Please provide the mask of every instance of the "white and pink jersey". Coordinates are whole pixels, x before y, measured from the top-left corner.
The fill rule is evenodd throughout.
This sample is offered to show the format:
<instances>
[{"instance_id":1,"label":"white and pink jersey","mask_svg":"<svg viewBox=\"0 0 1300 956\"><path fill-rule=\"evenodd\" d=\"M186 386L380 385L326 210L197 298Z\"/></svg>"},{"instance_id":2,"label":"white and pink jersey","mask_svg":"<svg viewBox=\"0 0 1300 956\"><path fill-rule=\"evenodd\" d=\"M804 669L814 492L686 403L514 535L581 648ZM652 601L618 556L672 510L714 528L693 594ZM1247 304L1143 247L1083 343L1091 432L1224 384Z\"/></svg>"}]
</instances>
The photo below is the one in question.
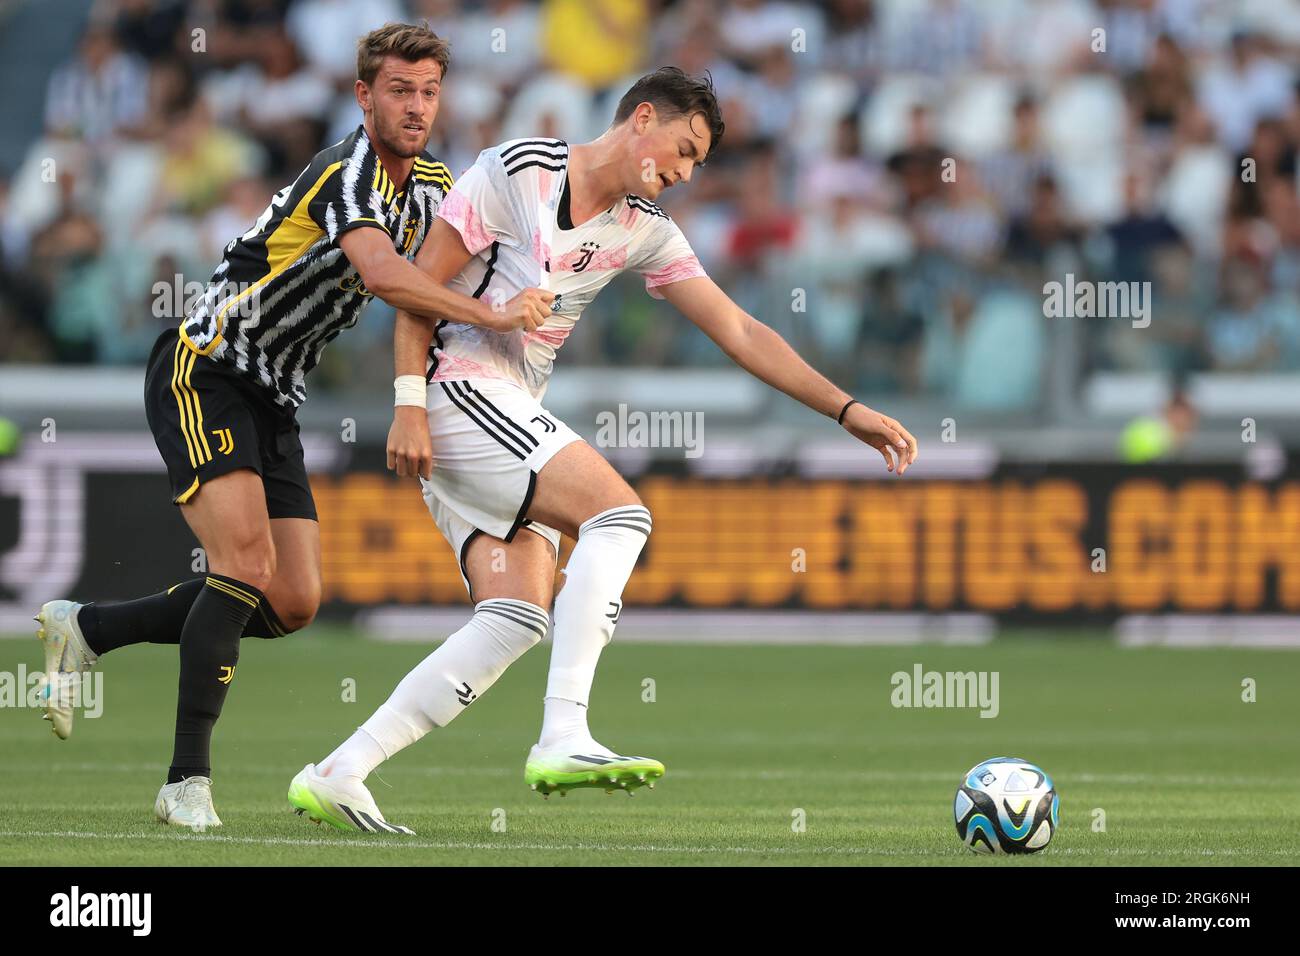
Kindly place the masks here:
<instances>
[{"instance_id":1,"label":"white and pink jersey","mask_svg":"<svg viewBox=\"0 0 1300 956\"><path fill-rule=\"evenodd\" d=\"M449 285L457 291L494 303L504 303L524 288L540 286L545 262L549 264L547 287L556 294L552 315L539 331L499 333L468 324L441 322L429 355L432 382L481 377L515 381L539 401L547 385L557 353L590 301L619 273L630 268L643 276L650 295L660 297L656 287L705 274L681 230L653 202L630 195L584 224L574 227L569 216L568 166L569 148L563 141L542 138L515 140L482 151L473 167L457 180L437 211L439 216L456 229L474 258ZM549 232L549 248L544 248L544 233Z\"/></svg>"}]
</instances>

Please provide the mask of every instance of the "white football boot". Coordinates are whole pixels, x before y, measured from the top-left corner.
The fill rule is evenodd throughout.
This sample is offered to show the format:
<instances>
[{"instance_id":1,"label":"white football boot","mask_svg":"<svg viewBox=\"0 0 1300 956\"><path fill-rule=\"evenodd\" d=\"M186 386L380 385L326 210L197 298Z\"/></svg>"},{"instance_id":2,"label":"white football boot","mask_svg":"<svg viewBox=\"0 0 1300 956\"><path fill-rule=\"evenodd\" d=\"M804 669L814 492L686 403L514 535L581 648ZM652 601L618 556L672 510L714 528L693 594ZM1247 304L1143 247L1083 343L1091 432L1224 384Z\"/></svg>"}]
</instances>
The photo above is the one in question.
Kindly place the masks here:
<instances>
[{"instance_id":1,"label":"white football boot","mask_svg":"<svg viewBox=\"0 0 1300 956\"><path fill-rule=\"evenodd\" d=\"M306 814L314 823L326 822L340 830L367 833L394 833L414 836L414 830L387 822L364 783L354 777L324 777L318 774L314 764L309 764L293 778L288 791L288 801L298 815Z\"/></svg>"},{"instance_id":2,"label":"white football boot","mask_svg":"<svg viewBox=\"0 0 1300 956\"><path fill-rule=\"evenodd\" d=\"M197 832L222 826L213 806L211 791L212 779L202 776L190 776L177 783L165 784L160 790L153 809L158 820L171 825L187 827Z\"/></svg>"},{"instance_id":3,"label":"white football boot","mask_svg":"<svg viewBox=\"0 0 1300 956\"><path fill-rule=\"evenodd\" d=\"M653 789L656 781L665 775L665 767L660 761L646 757L617 755L593 741L586 747L561 746L555 749L543 749L538 745L533 746L527 758L524 778L529 787L547 797L558 790L563 797L572 788L603 788L608 794L621 789L629 793L642 785Z\"/></svg>"},{"instance_id":4,"label":"white football boot","mask_svg":"<svg viewBox=\"0 0 1300 956\"><path fill-rule=\"evenodd\" d=\"M98 660L85 641L77 620L77 614L83 605L68 600L57 600L44 604L35 619L40 624L37 634L44 648L45 674L40 691L44 708L44 719L51 721L54 733L61 739L67 739L71 734L73 718L73 706L79 696L81 678Z\"/></svg>"}]
</instances>

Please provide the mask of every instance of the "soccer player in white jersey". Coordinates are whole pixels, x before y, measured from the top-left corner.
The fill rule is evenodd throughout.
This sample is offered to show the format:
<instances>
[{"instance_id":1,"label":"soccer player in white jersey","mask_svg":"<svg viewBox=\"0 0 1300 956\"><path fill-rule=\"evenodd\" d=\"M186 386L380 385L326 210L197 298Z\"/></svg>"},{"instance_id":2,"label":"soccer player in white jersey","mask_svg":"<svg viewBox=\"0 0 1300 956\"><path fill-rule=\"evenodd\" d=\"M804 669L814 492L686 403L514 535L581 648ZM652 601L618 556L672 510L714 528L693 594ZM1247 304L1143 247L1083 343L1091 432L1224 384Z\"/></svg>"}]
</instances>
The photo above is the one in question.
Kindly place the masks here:
<instances>
[{"instance_id":1,"label":"soccer player in white jersey","mask_svg":"<svg viewBox=\"0 0 1300 956\"><path fill-rule=\"evenodd\" d=\"M599 656L615 631L626 583L652 528L651 513L604 458L540 403L558 352L587 304L618 272L640 273L650 294L667 299L749 373L841 424L853 437L877 449L890 469L902 474L917 457L917 442L898 422L865 407L808 366L779 335L744 312L706 276L680 229L653 202L663 191L686 181L717 145L724 127L711 82L666 67L642 78L621 99L612 126L594 142L572 146L554 139L522 139L486 149L448 194L415 261L454 290L502 304L517 291L538 284L556 296L542 327L503 333L399 312L395 343L397 400L388 447L389 466L402 476L420 476L429 511L456 552L474 607L472 618L407 675L371 718L320 764L306 766L290 783L289 802L312 817L348 830L383 831L365 820L383 820L363 782L377 765L456 716L490 687L510 664L546 635L554 602L553 645L540 738L526 759L525 782L544 794L585 786L631 790L664 775L659 760L612 751L594 739L588 727L587 706ZM576 539L561 590L554 592L555 566L561 533Z\"/></svg>"}]
</instances>

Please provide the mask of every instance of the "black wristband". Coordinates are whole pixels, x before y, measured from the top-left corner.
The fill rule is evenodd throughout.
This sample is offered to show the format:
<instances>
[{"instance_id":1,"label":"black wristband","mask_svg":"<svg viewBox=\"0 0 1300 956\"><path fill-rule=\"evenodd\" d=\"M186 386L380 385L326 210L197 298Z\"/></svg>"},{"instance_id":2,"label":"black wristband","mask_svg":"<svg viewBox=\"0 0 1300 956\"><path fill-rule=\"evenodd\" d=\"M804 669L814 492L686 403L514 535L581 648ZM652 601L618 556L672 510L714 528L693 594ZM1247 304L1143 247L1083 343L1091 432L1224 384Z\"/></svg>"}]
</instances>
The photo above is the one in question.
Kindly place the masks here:
<instances>
[{"instance_id":1,"label":"black wristband","mask_svg":"<svg viewBox=\"0 0 1300 956\"><path fill-rule=\"evenodd\" d=\"M842 425L844 417L850 407L855 404L861 404L857 399L850 399L843 407L837 417L837 424Z\"/></svg>"}]
</instances>

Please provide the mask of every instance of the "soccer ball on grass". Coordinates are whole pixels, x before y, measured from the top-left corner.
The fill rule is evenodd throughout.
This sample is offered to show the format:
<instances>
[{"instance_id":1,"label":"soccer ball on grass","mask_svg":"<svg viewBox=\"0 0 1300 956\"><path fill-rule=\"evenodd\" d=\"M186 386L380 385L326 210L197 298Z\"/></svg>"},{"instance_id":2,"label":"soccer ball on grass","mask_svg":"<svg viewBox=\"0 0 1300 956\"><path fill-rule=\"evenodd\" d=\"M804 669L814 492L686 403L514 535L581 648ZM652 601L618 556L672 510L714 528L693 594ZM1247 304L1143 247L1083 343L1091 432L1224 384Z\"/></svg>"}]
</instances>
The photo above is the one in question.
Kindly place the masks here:
<instances>
[{"instance_id":1,"label":"soccer ball on grass","mask_svg":"<svg viewBox=\"0 0 1300 956\"><path fill-rule=\"evenodd\" d=\"M992 854L1005 853L1012 854L1037 852L1048 845L1057 827L1059 799L1052 780L1042 769L1020 758L996 757L980 763L967 772L955 795L954 812L958 837L973 851Z\"/></svg>"}]
</instances>

